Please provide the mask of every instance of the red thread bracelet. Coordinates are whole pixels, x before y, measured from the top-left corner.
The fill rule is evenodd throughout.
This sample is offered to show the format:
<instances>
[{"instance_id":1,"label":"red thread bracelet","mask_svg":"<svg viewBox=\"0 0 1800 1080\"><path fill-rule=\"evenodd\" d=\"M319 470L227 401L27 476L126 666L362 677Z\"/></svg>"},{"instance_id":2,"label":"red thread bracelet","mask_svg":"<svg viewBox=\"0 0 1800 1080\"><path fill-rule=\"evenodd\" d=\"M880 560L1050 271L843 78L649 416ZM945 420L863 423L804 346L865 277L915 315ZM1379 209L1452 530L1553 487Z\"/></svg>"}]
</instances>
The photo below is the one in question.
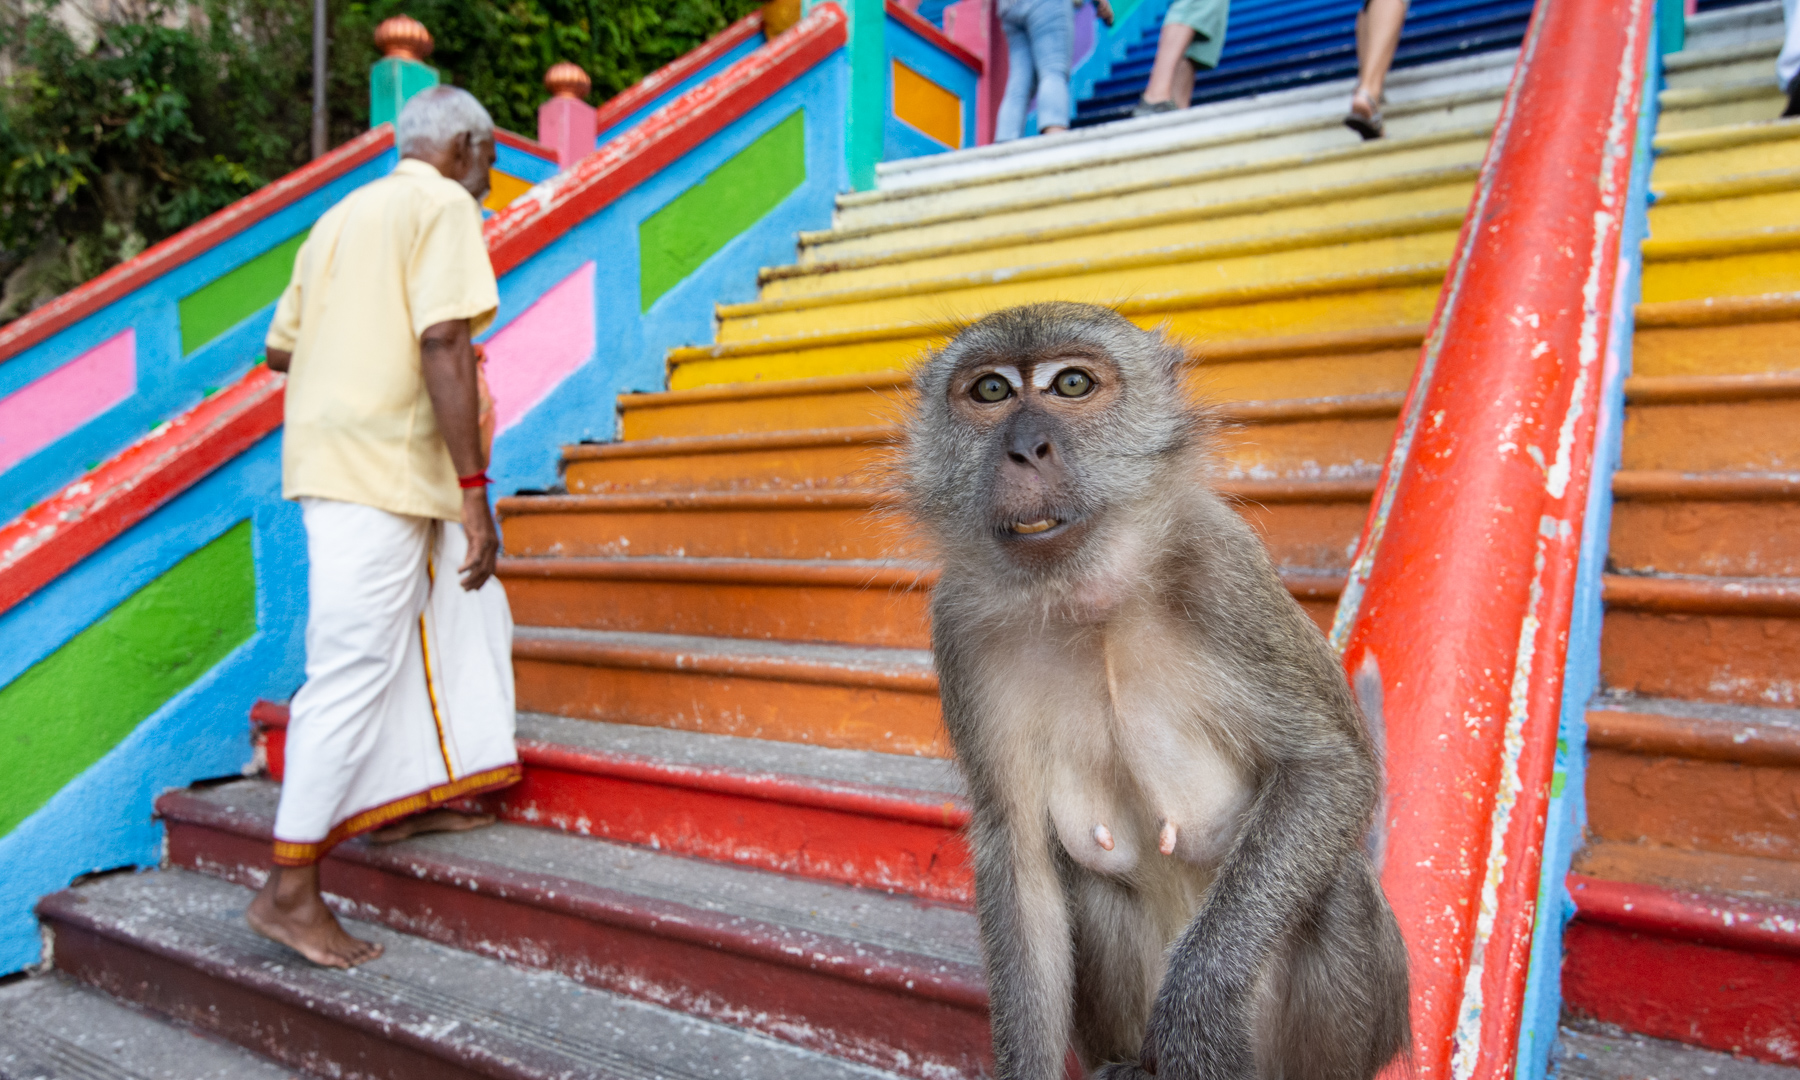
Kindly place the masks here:
<instances>
[{"instance_id":1,"label":"red thread bracelet","mask_svg":"<svg viewBox=\"0 0 1800 1080\"><path fill-rule=\"evenodd\" d=\"M486 473L482 470L474 474L458 477L459 488L467 490L488 486L490 481Z\"/></svg>"}]
</instances>

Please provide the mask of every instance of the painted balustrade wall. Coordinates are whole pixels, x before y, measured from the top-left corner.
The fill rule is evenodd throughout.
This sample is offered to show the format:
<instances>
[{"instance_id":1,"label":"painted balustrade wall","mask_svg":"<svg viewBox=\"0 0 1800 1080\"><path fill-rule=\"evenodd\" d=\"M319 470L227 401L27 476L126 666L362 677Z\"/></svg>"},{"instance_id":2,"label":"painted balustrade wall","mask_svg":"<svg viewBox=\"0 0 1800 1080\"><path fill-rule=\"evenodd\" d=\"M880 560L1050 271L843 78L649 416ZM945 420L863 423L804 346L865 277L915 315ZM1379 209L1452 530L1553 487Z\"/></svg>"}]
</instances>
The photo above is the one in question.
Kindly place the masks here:
<instances>
[{"instance_id":1,"label":"painted balustrade wall","mask_svg":"<svg viewBox=\"0 0 1800 1080\"><path fill-rule=\"evenodd\" d=\"M301 682L306 560L298 510L280 499L280 378L259 365L261 341L300 242L323 210L396 164L391 129L383 126L0 331L0 521L0 757L0 973L36 963L41 945L31 905L83 873L158 862L162 836L150 806L161 791L252 767L247 711L257 698L287 698ZM759 266L789 261L795 231L828 226L835 194L847 187L844 138L848 76L843 12L827 4L780 39L754 48L650 112L575 167L515 198L485 226L502 298L495 326L485 339L500 421L492 469L497 493L556 484L559 444L614 437L615 394L662 388L665 350L712 339L713 304L753 298ZM545 159L530 139L503 140L499 165L524 173Z\"/></svg>"}]
</instances>

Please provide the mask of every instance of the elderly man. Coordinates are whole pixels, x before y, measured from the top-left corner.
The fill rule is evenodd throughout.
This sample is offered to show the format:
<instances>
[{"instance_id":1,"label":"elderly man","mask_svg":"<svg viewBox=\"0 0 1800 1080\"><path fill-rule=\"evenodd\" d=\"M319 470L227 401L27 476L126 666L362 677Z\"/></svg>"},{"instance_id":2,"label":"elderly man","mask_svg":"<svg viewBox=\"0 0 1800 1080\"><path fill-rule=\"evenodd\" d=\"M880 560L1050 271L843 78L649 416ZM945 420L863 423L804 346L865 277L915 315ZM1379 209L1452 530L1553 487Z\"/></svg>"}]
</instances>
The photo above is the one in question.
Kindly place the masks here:
<instances>
[{"instance_id":1,"label":"elderly man","mask_svg":"<svg viewBox=\"0 0 1800 1080\"><path fill-rule=\"evenodd\" d=\"M302 247L266 340L269 367L287 373L283 459L284 497L301 501L310 562L306 681L293 699L271 875L245 914L251 927L322 965L345 968L375 958L380 947L348 936L321 900L317 865L334 844L362 833L386 842L424 831L472 829L492 818L455 812L444 804L516 782L510 612L494 573L498 542L487 499L478 366L471 338L494 319L498 290L482 237L479 207L495 156L492 120L464 90L440 86L412 97L398 117L400 161L392 174L356 190L322 216Z\"/></svg>"}]
</instances>

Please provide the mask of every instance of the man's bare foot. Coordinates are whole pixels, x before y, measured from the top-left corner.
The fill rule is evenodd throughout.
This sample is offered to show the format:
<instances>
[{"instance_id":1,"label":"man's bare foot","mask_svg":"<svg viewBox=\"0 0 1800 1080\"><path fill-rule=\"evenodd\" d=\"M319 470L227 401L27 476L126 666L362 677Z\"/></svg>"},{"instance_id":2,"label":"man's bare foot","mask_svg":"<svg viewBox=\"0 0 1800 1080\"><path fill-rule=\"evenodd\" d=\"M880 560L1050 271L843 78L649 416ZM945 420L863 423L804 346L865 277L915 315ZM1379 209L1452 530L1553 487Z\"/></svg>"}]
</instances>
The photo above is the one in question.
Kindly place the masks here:
<instances>
[{"instance_id":1,"label":"man's bare foot","mask_svg":"<svg viewBox=\"0 0 1800 1080\"><path fill-rule=\"evenodd\" d=\"M319 890L317 865L302 867L275 867L245 912L246 922L258 933L295 950L311 962L326 967L347 968L373 960L382 954L383 946L352 937L342 927L323 901Z\"/></svg>"},{"instance_id":2,"label":"man's bare foot","mask_svg":"<svg viewBox=\"0 0 1800 1080\"><path fill-rule=\"evenodd\" d=\"M411 816L386 827L365 834L368 841L378 844L393 843L415 835L433 832L454 832L467 831L491 825L497 819L491 814L475 814L444 808L439 808Z\"/></svg>"}]
</instances>

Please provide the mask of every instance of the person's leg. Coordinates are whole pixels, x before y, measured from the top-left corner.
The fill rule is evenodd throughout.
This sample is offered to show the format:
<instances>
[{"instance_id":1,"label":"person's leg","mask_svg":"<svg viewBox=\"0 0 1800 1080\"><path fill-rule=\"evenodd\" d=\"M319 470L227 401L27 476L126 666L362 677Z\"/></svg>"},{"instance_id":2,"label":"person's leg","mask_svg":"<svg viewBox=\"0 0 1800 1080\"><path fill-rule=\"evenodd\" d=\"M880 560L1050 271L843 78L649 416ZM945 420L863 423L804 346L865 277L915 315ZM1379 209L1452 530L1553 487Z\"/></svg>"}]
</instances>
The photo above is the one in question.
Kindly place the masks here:
<instances>
[{"instance_id":1,"label":"person's leg","mask_svg":"<svg viewBox=\"0 0 1800 1080\"><path fill-rule=\"evenodd\" d=\"M317 861L333 826L356 806L345 806L360 769L377 745L388 689L403 665L426 594L424 567L430 523L351 504L310 498L302 502L309 557L309 608L306 635L306 681L292 703L286 750L287 765L276 820L277 864L245 914L252 928L324 966L349 967L378 957L381 948L346 934L319 895Z\"/></svg>"},{"instance_id":2,"label":"person's leg","mask_svg":"<svg viewBox=\"0 0 1800 1080\"><path fill-rule=\"evenodd\" d=\"M1359 80L1357 90L1372 106L1378 108L1383 96L1385 81L1397 49L1407 11L1407 0L1368 0L1356 22L1357 51L1359 63Z\"/></svg>"},{"instance_id":3,"label":"person's leg","mask_svg":"<svg viewBox=\"0 0 1800 1080\"><path fill-rule=\"evenodd\" d=\"M1788 95L1788 103L1781 116L1786 117L1800 116L1800 0L1783 0L1785 27L1785 40L1778 58L1777 71L1780 86Z\"/></svg>"},{"instance_id":4,"label":"person's leg","mask_svg":"<svg viewBox=\"0 0 1800 1080\"><path fill-rule=\"evenodd\" d=\"M1028 21L1033 62L1037 70L1036 94L1039 132L1047 134L1067 130L1071 111L1069 76L1072 56L1073 6L1065 0L1040 0L1030 10Z\"/></svg>"},{"instance_id":5,"label":"person's leg","mask_svg":"<svg viewBox=\"0 0 1800 1080\"><path fill-rule=\"evenodd\" d=\"M1181 67L1185 65L1188 88L1187 94L1191 98L1193 69L1184 52L1195 38L1195 30L1190 26L1179 23L1164 22L1153 65L1143 97L1144 102L1154 104L1174 100Z\"/></svg>"},{"instance_id":6,"label":"person's leg","mask_svg":"<svg viewBox=\"0 0 1800 1080\"><path fill-rule=\"evenodd\" d=\"M1175 65L1171 88L1172 92L1170 100L1184 109L1191 105L1197 71L1196 64L1184 53Z\"/></svg>"},{"instance_id":7,"label":"person's leg","mask_svg":"<svg viewBox=\"0 0 1800 1080\"><path fill-rule=\"evenodd\" d=\"M997 115L994 138L996 142L1012 141L1021 137L1036 78L1029 31L1021 16L1026 13L1020 3L1001 17L1001 25L1007 41L1008 55L1008 72L1002 103Z\"/></svg>"}]
</instances>

